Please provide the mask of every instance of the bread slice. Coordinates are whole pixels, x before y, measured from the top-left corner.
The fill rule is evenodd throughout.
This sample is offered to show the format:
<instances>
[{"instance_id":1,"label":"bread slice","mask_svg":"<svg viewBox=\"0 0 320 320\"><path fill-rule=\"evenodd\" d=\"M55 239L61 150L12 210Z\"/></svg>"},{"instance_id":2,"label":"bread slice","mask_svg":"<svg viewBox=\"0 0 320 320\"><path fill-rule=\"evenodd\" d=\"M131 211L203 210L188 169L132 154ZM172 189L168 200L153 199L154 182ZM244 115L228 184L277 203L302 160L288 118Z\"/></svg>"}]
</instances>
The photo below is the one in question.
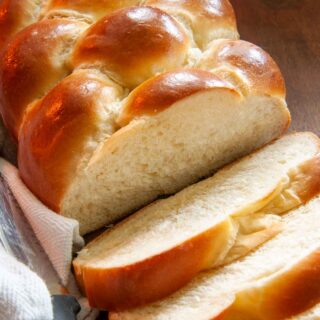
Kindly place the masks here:
<instances>
[{"instance_id":1,"label":"bread slice","mask_svg":"<svg viewBox=\"0 0 320 320\"><path fill-rule=\"evenodd\" d=\"M82 285L91 305L102 309L117 310L139 305L162 298L183 286L199 271L214 267L231 261L247 253L253 248L279 232L281 221L281 214L305 202L320 190L320 181L319 139L311 133L297 133L285 136L257 152L223 169L212 177L189 187L168 199L160 200L148 206L106 232L83 249L74 261L74 267L78 280Z\"/></svg>"},{"instance_id":2,"label":"bread slice","mask_svg":"<svg viewBox=\"0 0 320 320\"><path fill-rule=\"evenodd\" d=\"M272 58L263 50L244 41L219 42L218 51L224 53L214 64L213 69L223 65L224 72L217 74L209 68L213 61L204 59L203 63L210 71L186 68L163 73L144 82L129 94L99 71L92 69L78 69L62 81L28 111L24 119L19 138L19 169L24 182L40 200L56 212L79 221L81 234L84 234L119 220L162 195L172 194L212 173L220 167L262 146L280 136L287 128L290 122L290 115L285 102L285 87L281 73ZM228 71L239 74L237 83L230 83ZM254 68L245 62L255 56Z\"/></svg>"},{"instance_id":3,"label":"bread slice","mask_svg":"<svg viewBox=\"0 0 320 320\"><path fill-rule=\"evenodd\" d=\"M181 319L188 320L209 320L213 319L226 320L275 320L286 319L309 309L319 301L320 297L320 204L320 198L318 197L283 217L284 224L282 232L239 261L218 269L204 273L198 276L184 288L167 298L146 306L122 312L111 313L110 320L169 320Z\"/></svg>"}]
</instances>

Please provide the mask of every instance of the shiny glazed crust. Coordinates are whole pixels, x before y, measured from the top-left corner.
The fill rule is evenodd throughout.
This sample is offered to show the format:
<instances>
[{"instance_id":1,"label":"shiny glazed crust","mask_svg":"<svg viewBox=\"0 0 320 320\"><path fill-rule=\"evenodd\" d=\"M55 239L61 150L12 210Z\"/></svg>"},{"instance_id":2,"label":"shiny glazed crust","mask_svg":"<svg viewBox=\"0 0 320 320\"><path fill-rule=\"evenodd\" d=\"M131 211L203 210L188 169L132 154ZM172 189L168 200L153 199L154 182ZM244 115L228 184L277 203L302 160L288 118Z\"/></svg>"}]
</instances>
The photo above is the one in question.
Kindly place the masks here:
<instances>
[{"instance_id":1,"label":"shiny glazed crust","mask_svg":"<svg viewBox=\"0 0 320 320\"><path fill-rule=\"evenodd\" d=\"M187 26L189 28L193 30L194 36L194 40L201 48L205 48L212 40L219 38L229 38L232 33L234 35L230 38L238 38L237 30L235 14L230 3L226 1L220 2L218 6L216 2L209 0L199 0L201 1L187 0L178 1L172 0L147 0L144 4L159 8L183 21ZM212 31L213 25L215 30L224 30L224 36L217 36L219 33Z\"/></svg>"},{"instance_id":2,"label":"shiny glazed crust","mask_svg":"<svg viewBox=\"0 0 320 320\"><path fill-rule=\"evenodd\" d=\"M118 87L106 78L99 76L94 73L79 71L66 78L61 82L47 95L33 106L24 119L19 147L18 160L20 164L20 173L24 181L28 181L28 187L39 196L41 200L54 210L59 211L60 200L64 193L69 181L73 175L71 168L76 168L79 162L79 157L82 153L88 138L94 138L98 130L99 112L102 107L99 101L102 91L104 92L105 102L118 95L120 91Z\"/></svg>"},{"instance_id":3,"label":"shiny glazed crust","mask_svg":"<svg viewBox=\"0 0 320 320\"><path fill-rule=\"evenodd\" d=\"M286 93L284 81L278 67L270 55L260 48L246 41L239 42L232 40L222 40L213 42L198 63L197 67L215 72L222 76L225 75L232 83L237 84L247 93L259 92L267 95L283 97Z\"/></svg>"},{"instance_id":4,"label":"shiny glazed crust","mask_svg":"<svg viewBox=\"0 0 320 320\"><path fill-rule=\"evenodd\" d=\"M239 95L240 93L229 83L218 77L214 74L200 69L189 69L185 70L181 69L173 72L168 72L155 77L143 83L133 91L132 91L127 100L118 119L118 123L122 127L126 125L136 117L147 115L154 115L168 108L176 102L189 96L205 90L216 89L223 88L235 92Z\"/></svg>"},{"instance_id":5,"label":"shiny glazed crust","mask_svg":"<svg viewBox=\"0 0 320 320\"><path fill-rule=\"evenodd\" d=\"M160 299L177 290L187 283L195 275L214 257L220 254L220 245L225 246L228 239L225 235L232 232L232 224L228 221L223 221L210 230L175 247L162 254L152 257L149 259L127 267L125 266L107 270L102 268L100 269L83 266L76 259L73 264L78 283L85 283L85 293L91 306L108 310L124 310L134 306L141 305Z\"/></svg>"},{"instance_id":6,"label":"shiny glazed crust","mask_svg":"<svg viewBox=\"0 0 320 320\"><path fill-rule=\"evenodd\" d=\"M68 55L64 54L65 44L69 46L77 35L83 30L86 25L80 22L65 20L67 19L57 19L53 20L44 20L28 27L21 31L9 44L3 55L0 73L0 107L3 118L6 125L11 131L15 138L18 138L18 134L22 121L23 116L29 104L45 94L57 83L70 73L70 69L67 64Z\"/></svg>"},{"instance_id":7,"label":"shiny glazed crust","mask_svg":"<svg viewBox=\"0 0 320 320\"><path fill-rule=\"evenodd\" d=\"M314 250L291 266L255 283L238 293L237 293L235 301L229 308L227 308L221 317L215 319L232 320L254 320L258 319L265 320L273 319L278 320L283 320L304 312L320 302L320 248L315 248Z\"/></svg>"},{"instance_id":8,"label":"shiny glazed crust","mask_svg":"<svg viewBox=\"0 0 320 320\"><path fill-rule=\"evenodd\" d=\"M84 0L52 0L48 2L47 8L47 12L55 10L74 10L78 12L86 14L93 15L94 19L98 19L118 9L138 5L144 1L140 0L90 0L92 1Z\"/></svg>"},{"instance_id":9,"label":"shiny glazed crust","mask_svg":"<svg viewBox=\"0 0 320 320\"><path fill-rule=\"evenodd\" d=\"M133 88L145 80L151 77L155 73L181 66L185 59L188 47L189 39L183 30L173 18L157 8L145 7L131 7L116 11L115 13L111 14L100 20L89 29L78 43L75 49L73 57L73 64L75 67L82 64L87 65L101 65L107 72L109 76L126 87Z\"/></svg>"},{"instance_id":10,"label":"shiny glazed crust","mask_svg":"<svg viewBox=\"0 0 320 320\"><path fill-rule=\"evenodd\" d=\"M40 15L41 5L43 1L29 0L2 0L0 6L0 51L2 49L13 34L30 24L36 21Z\"/></svg>"}]
</instances>

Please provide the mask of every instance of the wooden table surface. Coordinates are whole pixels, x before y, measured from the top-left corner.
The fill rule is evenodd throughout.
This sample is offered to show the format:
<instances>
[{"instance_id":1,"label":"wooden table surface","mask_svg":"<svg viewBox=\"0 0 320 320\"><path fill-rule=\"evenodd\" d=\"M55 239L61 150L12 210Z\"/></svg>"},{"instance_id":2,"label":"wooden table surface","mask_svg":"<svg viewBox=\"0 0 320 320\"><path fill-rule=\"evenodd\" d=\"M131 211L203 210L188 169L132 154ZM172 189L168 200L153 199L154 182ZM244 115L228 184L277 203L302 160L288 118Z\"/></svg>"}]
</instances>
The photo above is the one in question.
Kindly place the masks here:
<instances>
[{"instance_id":1,"label":"wooden table surface","mask_svg":"<svg viewBox=\"0 0 320 320\"><path fill-rule=\"evenodd\" d=\"M278 64L285 78L287 90L287 102L292 115L292 121L291 130L305 130L312 131L320 135L320 0L229 0L234 7L237 18L239 32L242 39L247 40L256 44L265 49L274 59Z\"/></svg>"}]
</instances>

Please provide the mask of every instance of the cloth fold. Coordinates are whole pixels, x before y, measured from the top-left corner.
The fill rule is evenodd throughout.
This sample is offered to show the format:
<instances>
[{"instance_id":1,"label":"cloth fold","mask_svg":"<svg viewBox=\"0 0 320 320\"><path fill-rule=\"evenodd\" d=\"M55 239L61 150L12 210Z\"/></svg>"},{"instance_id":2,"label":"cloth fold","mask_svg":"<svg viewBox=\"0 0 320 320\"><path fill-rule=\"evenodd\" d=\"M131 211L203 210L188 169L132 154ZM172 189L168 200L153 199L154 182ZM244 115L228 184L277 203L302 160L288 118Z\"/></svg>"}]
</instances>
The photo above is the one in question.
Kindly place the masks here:
<instances>
[{"instance_id":1,"label":"cloth fold","mask_svg":"<svg viewBox=\"0 0 320 320\"><path fill-rule=\"evenodd\" d=\"M81 306L81 311L78 316L78 320L94 320L99 312L90 308L85 298L81 296L71 271L72 255L83 247L84 241L79 232L79 226L78 221L58 215L40 202L24 184L19 175L18 169L4 159L0 157L0 182L3 187L0 191L5 193L5 196L10 198L10 204L2 202L2 210L12 213L13 224L17 227L21 236L20 242L27 244L20 250L22 257L24 252L29 255L31 263L24 261L14 254L20 262L8 255L9 249L6 254L0 244L1 253L0 276L0 319L52 319L52 310L50 294L60 294L61 287L77 298ZM35 312L39 312L35 318L30 314ZM20 317L20 313L25 312L26 317ZM22 246L14 244L13 249ZM9 242L14 237L10 233ZM22 296L16 295L20 289ZM0 227L0 241L1 239L1 225ZM7 312L11 317L5 316ZM30 316L25 309L29 310ZM5 216L5 212L0 213ZM2 246L7 249L6 245Z\"/></svg>"},{"instance_id":2,"label":"cloth fold","mask_svg":"<svg viewBox=\"0 0 320 320\"><path fill-rule=\"evenodd\" d=\"M58 215L49 209L40 202L23 183L16 168L4 159L0 159L0 172L8 184L14 196L26 217L34 232L48 256L53 266L57 272L63 285L67 285L72 261L72 252L78 250L84 245L84 241L79 232L79 225L77 221L72 219L67 218Z\"/></svg>"},{"instance_id":3,"label":"cloth fold","mask_svg":"<svg viewBox=\"0 0 320 320\"><path fill-rule=\"evenodd\" d=\"M6 253L0 247L0 261L5 262L0 264L0 298L0 311L1 309L0 319L31 320L50 320L53 318L53 314L50 296L47 288L44 282L33 272L27 267Z\"/></svg>"}]
</instances>

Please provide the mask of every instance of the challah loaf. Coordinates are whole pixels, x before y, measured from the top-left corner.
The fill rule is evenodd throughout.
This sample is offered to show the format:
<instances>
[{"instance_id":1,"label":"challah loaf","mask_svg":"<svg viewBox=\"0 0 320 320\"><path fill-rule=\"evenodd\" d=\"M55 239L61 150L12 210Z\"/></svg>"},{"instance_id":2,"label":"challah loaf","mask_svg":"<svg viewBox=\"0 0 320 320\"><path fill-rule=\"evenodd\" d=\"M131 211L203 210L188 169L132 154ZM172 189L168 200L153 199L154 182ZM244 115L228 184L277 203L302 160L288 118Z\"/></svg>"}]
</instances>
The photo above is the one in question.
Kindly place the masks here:
<instances>
[{"instance_id":1,"label":"challah loaf","mask_svg":"<svg viewBox=\"0 0 320 320\"><path fill-rule=\"evenodd\" d=\"M283 320L305 311L319 302L320 296L320 221L319 217L320 199L316 198L283 217L283 230L276 236L264 244L255 251L239 261L230 264L224 267L201 274L185 287L167 298L146 306L127 311L111 313L110 320L172 320L176 319L193 320L210 320L214 319L225 320Z\"/></svg>"},{"instance_id":2,"label":"challah loaf","mask_svg":"<svg viewBox=\"0 0 320 320\"><path fill-rule=\"evenodd\" d=\"M280 71L270 56L261 49L244 41L234 40L238 37L233 10L228 1L188 1L97 1L53 0L48 2L41 14L42 20L26 28L13 37L4 52L0 65L0 109L6 125L18 140L20 173L25 183L41 201L60 214L77 219L83 234L99 228L122 218L161 195L172 194L210 174L223 165L258 148L281 135L288 128L290 117L285 101L285 87ZM220 37L229 37L233 39L217 41Z\"/></svg>"},{"instance_id":3,"label":"challah loaf","mask_svg":"<svg viewBox=\"0 0 320 320\"><path fill-rule=\"evenodd\" d=\"M208 72L196 69L189 69L174 71L157 76L135 89L123 103L117 103L121 98L121 88L117 89L118 94L113 101L98 98L97 90L103 92L108 89L99 89L93 84L78 83L78 89L82 90L83 104L77 107L81 109L89 108L92 116L83 118L84 122L79 122L80 118L71 116L74 103L79 96L79 91L67 89L68 84L81 72L94 73L100 78L104 76L90 70L77 70L53 89L26 115L21 131L19 145L19 166L22 177L31 190L50 207L66 216L76 218L80 223L82 234L96 229L125 216L133 210L153 200L159 195L173 193L204 176L209 175L214 170L240 156L246 154L278 136L288 127L289 115L282 97L263 94L245 96L229 83ZM97 104L89 104L86 100L89 95L96 95ZM69 103L60 92L65 92L69 97Z\"/></svg>"},{"instance_id":4,"label":"challah loaf","mask_svg":"<svg viewBox=\"0 0 320 320\"><path fill-rule=\"evenodd\" d=\"M214 172L219 168L279 137L289 127L290 115L285 102L285 85L278 67L267 53L250 43L239 40L234 13L228 0L91 0L3 0L0 5L0 110L5 124L18 144L18 162L22 179L38 198L58 213L79 220L82 235L122 218L160 196L172 194ZM114 310L120 310L161 299L179 289L201 271L231 263L227 266L197 277L187 286L166 299L139 309L111 314L111 319L251 319L283 319L305 311L319 302L319 243L317 211L320 199L316 199L291 214L282 214L306 202L319 192L319 140L310 133L289 135L224 169L212 177L188 188L169 198L151 204L96 239L80 253L74 264L78 280L93 306ZM272 237L270 241L238 263L233 263ZM292 245L286 251L279 247L288 243ZM287 308L281 307L287 300L292 304ZM304 296L298 302L292 303L300 295Z\"/></svg>"},{"instance_id":5,"label":"challah loaf","mask_svg":"<svg viewBox=\"0 0 320 320\"><path fill-rule=\"evenodd\" d=\"M167 199L159 200L136 213L109 230L85 247L74 261L75 273L85 292L92 306L108 310L123 309L142 304L162 298L176 290L190 280L197 272L224 264L246 254L255 247L276 234L281 226L281 214L304 203L320 191L320 177L319 138L309 133L299 133L286 136L255 153L221 170L212 177L191 186Z\"/></svg>"}]
</instances>

